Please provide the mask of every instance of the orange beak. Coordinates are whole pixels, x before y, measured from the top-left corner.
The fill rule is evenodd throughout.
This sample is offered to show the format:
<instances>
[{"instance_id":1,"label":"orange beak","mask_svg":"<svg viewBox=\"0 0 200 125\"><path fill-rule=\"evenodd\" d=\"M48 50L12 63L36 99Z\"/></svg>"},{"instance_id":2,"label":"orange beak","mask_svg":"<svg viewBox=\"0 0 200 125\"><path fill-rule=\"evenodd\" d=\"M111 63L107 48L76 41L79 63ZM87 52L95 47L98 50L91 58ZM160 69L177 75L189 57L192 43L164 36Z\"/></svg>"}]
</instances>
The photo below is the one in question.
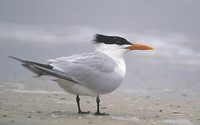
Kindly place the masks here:
<instances>
[{"instance_id":1,"label":"orange beak","mask_svg":"<svg viewBox=\"0 0 200 125\"><path fill-rule=\"evenodd\" d=\"M132 44L132 45L126 48L126 49L133 50L153 50L155 49L147 45L141 44Z\"/></svg>"}]
</instances>

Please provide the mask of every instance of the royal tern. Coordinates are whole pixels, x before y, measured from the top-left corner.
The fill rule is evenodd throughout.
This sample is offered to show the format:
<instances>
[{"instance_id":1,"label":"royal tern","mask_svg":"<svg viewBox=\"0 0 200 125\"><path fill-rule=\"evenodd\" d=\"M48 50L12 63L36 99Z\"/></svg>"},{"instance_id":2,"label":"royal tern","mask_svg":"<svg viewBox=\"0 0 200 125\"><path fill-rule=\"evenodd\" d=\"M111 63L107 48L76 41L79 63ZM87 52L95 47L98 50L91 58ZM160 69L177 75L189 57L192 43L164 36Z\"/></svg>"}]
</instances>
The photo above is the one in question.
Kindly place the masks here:
<instances>
[{"instance_id":1,"label":"royal tern","mask_svg":"<svg viewBox=\"0 0 200 125\"><path fill-rule=\"evenodd\" d=\"M94 42L96 49L94 53L85 53L71 56L67 57L59 57L55 59L50 59L47 64L43 64L31 61L24 60L13 56L8 56L21 62L24 67L33 72L39 76L46 75L53 76L55 81L57 82L60 87L64 89L64 91L71 93L76 95L76 100L78 108L78 113L83 114L90 112L83 112L80 107L80 100L79 95L91 96L96 97L97 109L95 115L106 115L106 113L101 113L99 108L100 100L99 96L105 94L112 92L119 87L123 80L125 75L126 69L125 63L124 61L123 54L130 50L153 50L153 48L149 46L140 44L132 43L121 37L115 36L109 36L97 34L95 37Z\"/></svg>"}]
</instances>

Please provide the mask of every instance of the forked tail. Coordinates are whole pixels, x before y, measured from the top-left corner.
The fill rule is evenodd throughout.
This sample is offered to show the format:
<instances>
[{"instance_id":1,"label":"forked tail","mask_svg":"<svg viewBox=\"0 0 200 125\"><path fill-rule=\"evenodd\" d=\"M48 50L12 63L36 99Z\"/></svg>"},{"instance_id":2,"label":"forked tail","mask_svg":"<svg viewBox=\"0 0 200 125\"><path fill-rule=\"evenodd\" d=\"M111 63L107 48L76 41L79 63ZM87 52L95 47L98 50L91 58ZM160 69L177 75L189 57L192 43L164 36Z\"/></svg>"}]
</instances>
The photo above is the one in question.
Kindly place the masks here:
<instances>
[{"instance_id":1,"label":"forked tail","mask_svg":"<svg viewBox=\"0 0 200 125\"><path fill-rule=\"evenodd\" d=\"M32 72L39 76L46 75L46 72L43 72L45 71L40 69L42 68L48 69L51 70L54 68L51 66L46 64L36 63L38 62L27 61L16 57L10 56L9 57L11 58L21 62L22 64L21 65ZM40 68L38 67L42 67Z\"/></svg>"},{"instance_id":2,"label":"forked tail","mask_svg":"<svg viewBox=\"0 0 200 125\"><path fill-rule=\"evenodd\" d=\"M38 76L46 75L50 75L55 77L67 80L72 82L77 83L76 81L69 77L63 72L56 70L53 69L53 66L52 66L48 64L43 64L31 61L24 60L16 57L11 56L7 56L18 61L22 63L21 65L27 69L34 73Z\"/></svg>"}]
</instances>

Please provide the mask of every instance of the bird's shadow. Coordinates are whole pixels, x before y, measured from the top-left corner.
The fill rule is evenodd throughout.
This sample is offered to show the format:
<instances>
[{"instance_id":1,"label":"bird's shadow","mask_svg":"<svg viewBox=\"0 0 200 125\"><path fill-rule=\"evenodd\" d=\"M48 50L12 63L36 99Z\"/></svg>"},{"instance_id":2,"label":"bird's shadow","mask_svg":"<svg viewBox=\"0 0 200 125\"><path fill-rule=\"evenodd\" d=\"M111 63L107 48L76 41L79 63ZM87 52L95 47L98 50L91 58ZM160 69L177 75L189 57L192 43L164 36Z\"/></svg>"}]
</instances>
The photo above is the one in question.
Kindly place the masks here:
<instances>
[{"instance_id":1,"label":"bird's shadow","mask_svg":"<svg viewBox=\"0 0 200 125\"><path fill-rule=\"evenodd\" d=\"M53 112L48 112L47 115L49 115L53 117L57 117L70 116L76 116L81 115L77 113L72 111L51 111Z\"/></svg>"},{"instance_id":2,"label":"bird's shadow","mask_svg":"<svg viewBox=\"0 0 200 125\"><path fill-rule=\"evenodd\" d=\"M73 111L51 111L53 112L49 112L45 114L52 117L56 117L54 118L59 117L70 117L68 116L74 117L78 117L82 116L85 117L83 116L87 117L91 117L100 116L98 115L94 115L96 114L92 112L85 114L80 114ZM111 115L109 115L100 115L102 116L106 116L104 117L109 116Z\"/></svg>"}]
</instances>

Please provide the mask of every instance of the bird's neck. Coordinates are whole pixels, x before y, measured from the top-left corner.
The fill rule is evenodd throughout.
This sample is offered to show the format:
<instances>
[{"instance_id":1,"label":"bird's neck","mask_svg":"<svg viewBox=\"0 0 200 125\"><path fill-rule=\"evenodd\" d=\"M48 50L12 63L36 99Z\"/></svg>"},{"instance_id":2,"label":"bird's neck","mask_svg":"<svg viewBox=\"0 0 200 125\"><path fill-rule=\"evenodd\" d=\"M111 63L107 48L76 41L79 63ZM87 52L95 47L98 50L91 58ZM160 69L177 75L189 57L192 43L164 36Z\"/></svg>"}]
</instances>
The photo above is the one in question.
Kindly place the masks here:
<instances>
[{"instance_id":1,"label":"bird's neck","mask_svg":"<svg viewBox=\"0 0 200 125\"><path fill-rule=\"evenodd\" d=\"M115 72L117 72L123 76L125 76L126 68L126 67L123 55L126 51L127 52L126 50L117 48L112 46L100 46L96 48L96 51L104 54L108 56L116 62L117 66L115 70L117 71Z\"/></svg>"}]
</instances>

